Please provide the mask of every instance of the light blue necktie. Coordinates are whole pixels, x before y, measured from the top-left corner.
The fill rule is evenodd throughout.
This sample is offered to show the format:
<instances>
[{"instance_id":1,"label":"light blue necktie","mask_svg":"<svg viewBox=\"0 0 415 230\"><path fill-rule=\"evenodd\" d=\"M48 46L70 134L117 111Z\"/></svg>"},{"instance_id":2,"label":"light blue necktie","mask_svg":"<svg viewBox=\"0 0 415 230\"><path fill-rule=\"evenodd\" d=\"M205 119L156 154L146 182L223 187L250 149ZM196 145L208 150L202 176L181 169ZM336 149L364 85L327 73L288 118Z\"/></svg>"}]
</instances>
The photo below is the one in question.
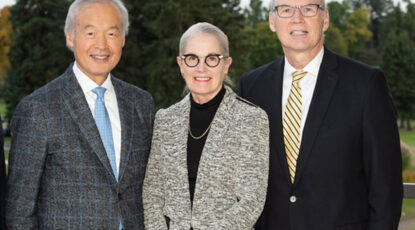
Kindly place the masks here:
<instances>
[{"instance_id":1,"label":"light blue necktie","mask_svg":"<svg viewBox=\"0 0 415 230\"><path fill-rule=\"evenodd\" d=\"M94 108L95 121L98 129L105 149L112 169L118 183L118 172L117 174L115 155L113 139L111 124L107 110L105 106L104 100L104 96L106 88L99 86L91 91L97 95L97 98L95 102L95 110ZM122 228L122 224L120 220L119 230L123 229Z\"/></svg>"},{"instance_id":2,"label":"light blue necktie","mask_svg":"<svg viewBox=\"0 0 415 230\"><path fill-rule=\"evenodd\" d=\"M104 95L106 88L99 86L92 90L97 96L95 103L94 116L95 114L95 122L99 131L100 135L110 163L112 169L116 179L118 182L118 175L116 165L114 146L113 139L111 124L107 110L105 106L104 99Z\"/></svg>"}]
</instances>

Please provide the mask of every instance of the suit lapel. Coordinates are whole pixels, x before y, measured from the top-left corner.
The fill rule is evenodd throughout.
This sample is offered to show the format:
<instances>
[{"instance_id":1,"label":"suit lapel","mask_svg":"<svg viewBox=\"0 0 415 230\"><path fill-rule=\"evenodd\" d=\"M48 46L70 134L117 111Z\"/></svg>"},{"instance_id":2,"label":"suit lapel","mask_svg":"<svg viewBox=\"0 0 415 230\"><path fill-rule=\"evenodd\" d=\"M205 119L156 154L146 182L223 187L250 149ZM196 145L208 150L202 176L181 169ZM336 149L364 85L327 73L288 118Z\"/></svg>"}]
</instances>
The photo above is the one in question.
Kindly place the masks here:
<instances>
[{"instance_id":1,"label":"suit lapel","mask_svg":"<svg viewBox=\"0 0 415 230\"><path fill-rule=\"evenodd\" d=\"M67 108L70 115L79 128L86 141L88 142L91 148L97 155L97 156L104 167L112 176L113 183L116 183L116 181L109 162L108 158L93 117L82 90L72 70L72 64L68 69L65 74L66 80L65 78L63 89L63 102Z\"/></svg>"},{"instance_id":2,"label":"suit lapel","mask_svg":"<svg viewBox=\"0 0 415 230\"><path fill-rule=\"evenodd\" d=\"M111 80L115 91L117 100L120 119L121 127L121 145L120 158L119 173L119 177L118 181L120 182L125 172L126 167L129 160L131 149L130 149L132 141L132 134L135 132L139 132L139 130L132 130L137 126L133 123L139 122L131 118L134 113L134 108L132 103L128 100L129 96L125 95L128 93L120 83L119 80L112 76L111 75Z\"/></svg>"},{"instance_id":3,"label":"suit lapel","mask_svg":"<svg viewBox=\"0 0 415 230\"><path fill-rule=\"evenodd\" d=\"M204 179L202 176L209 175L209 166L208 162L212 162L214 153L218 152L218 148L223 145L224 138L223 137L227 132L232 119L234 99L235 97L233 91L228 87L226 87L226 92L224 97L216 113L210 130L207 137L202 153L197 174L196 184L194 196L194 200L198 199L199 193L204 190L207 184L203 183Z\"/></svg>"},{"instance_id":4,"label":"suit lapel","mask_svg":"<svg viewBox=\"0 0 415 230\"><path fill-rule=\"evenodd\" d=\"M282 94L283 86L284 58L280 58L276 63L272 65L270 69L264 76L263 89L269 89L262 91L265 93L263 101L267 102L261 107L267 111L271 111L268 113L270 124L270 146L271 152L270 163L271 165L275 164L275 160L278 160L284 174L288 183L291 184L290 176L287 163L283 136L282 115ZM265 107L269 106L269 108Z\"/></svg>"},{"instance_id":5,"label":"suit lapel","mask_svg":"<svg viewBox=\"0 0 415 230\"><path fill-rule=\"evenodd\" d=\"M182 190L182 194L185 196L180 196L182 199L181 203L186 207L186 210L181 210L190 216L191 205L190 198L189 182L188 178L187 155L188 126L188 124L190 113L190 100L189 94L179 102L180 104L178 107L179 110L174 113L178 115L172 121L171 127L175 129L170 130L173 137L177 137L177 139L173 138L175 142L173 145L175 149L170 153L175 155L172 158L177 159L177 164L175 164L177 167L178 178L182 178L177 182L180 183L177 187Z\"/></svg>"},{"instance_id":6,"label":"suit lapel","mask_svg":"<svg viewBox=\"0 0 415 230\"><path fill-rule=\"evenodd\" d=\"M337 66L337 58L333 53L326 49L320 68L317 81L310 106L303 133L302 141L300 149L300 153L297 162L297 166L295 180L294 184L297 184L300 179L301 179L302 173L309 157L316 137L317 137L333 94L337 85L338 75L333 69Z\"/></svg>"}]
</instances>

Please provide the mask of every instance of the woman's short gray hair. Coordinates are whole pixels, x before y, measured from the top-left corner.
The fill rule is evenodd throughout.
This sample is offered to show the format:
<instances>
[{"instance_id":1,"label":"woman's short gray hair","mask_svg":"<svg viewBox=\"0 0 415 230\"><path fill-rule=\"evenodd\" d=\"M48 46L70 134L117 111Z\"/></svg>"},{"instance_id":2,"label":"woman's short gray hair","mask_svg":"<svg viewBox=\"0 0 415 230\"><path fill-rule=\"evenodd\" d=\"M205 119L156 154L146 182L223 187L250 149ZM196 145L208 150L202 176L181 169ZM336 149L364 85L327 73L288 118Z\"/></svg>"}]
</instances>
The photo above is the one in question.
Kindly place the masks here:
<instances>
[{"instance_id":1,"label":"woman's short gray hair","mask_svg":"<svg viewBox=\"0 0 415 230\"><path fill-rule=\"evenodd\" d=\"M193 25L186 30L181 37L180 41L179 50L179 54L182 55L184 54L186 45L189 38L196 34L201 33L211 35L217 39L222 49L223 55L225 56L229 56L229 45L228 38L224 32L222 30L215 26L209 23L205 22L201 22Z\"/></svg>"},{"instance_id":2,"label":"woman's short gray hair","mask_svg":"<svg viewBox=\"0 0 415 230\"><path fill-rule=\"evenodd\" d=\"M74 37L74 33L76 20L76 17L85 5L89 4L98 3L102 3L109 4L115 7L119 12L120 13L123 26L121 31L124 38L128 33L129 23L129 19L128 12L125 6L121 0L75 0L70 6L68 12L65 23L64 31L66 36L68 31L69 32L70 32L72 37Z\"/></svg>"}]
</instances>

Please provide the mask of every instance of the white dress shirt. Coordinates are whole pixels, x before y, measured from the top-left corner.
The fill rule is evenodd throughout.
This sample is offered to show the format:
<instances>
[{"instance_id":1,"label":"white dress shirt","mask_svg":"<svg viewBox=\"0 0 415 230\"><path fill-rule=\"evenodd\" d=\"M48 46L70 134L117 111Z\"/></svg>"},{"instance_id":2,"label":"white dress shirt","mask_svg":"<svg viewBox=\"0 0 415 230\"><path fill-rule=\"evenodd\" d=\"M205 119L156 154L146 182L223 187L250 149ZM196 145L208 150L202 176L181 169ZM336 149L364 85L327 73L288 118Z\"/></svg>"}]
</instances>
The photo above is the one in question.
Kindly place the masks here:
<instances>
[{"instance_id":1,"label":"white dress shirt","mask_svg":"<svg viewBox=\"0 0 415 230\"><path fill-rule=\"evenodd\" d=\"M317 78L324 54L324 48L322 47L320 52L316 55L312 61L305 66L303 70L307 72L304 78L300 79L300 85L302 92L302 116L301 120L300 143L301 143L302 136L305 123L311 102L317 79ZM291 87L293 77L292 76L293 72L299 71L293 67L288 61L285 56L285 62L283 78L282 106L282 118L284 117L284 113L286 106Z\"/></svg>"},{"instance_id":2,"label":"white dress shirt","mask_svg":"<svg viewBox=\"0 0 415 230\"><path fill-rule=\"evenodd\" d=\"M115 91L112 83L110 73L107 78L101 86L107 89L106 90L104 96L104 102L109 115L112 130L117 171L119 173L120 156L121 148L121 126L118 105ZM99 86L78 68L76 61L73 66L73 71L75 75L77 80L81 87L84 94L89 107L92 113L92 117L94 114L95 103L97 95L91 91Z\"/></svg>"}]
</instances>

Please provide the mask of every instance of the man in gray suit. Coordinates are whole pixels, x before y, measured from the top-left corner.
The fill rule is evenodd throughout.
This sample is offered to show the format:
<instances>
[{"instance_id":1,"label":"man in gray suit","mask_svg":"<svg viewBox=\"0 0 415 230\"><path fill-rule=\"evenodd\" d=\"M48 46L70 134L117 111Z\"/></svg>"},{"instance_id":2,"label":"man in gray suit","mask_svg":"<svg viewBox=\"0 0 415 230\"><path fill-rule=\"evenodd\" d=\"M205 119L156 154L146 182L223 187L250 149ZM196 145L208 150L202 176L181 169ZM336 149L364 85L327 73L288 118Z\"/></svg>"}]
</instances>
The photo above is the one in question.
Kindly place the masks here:
<instances>
[{"instance_id":1,"label":"man in gray suit","mask_svg":"<svg viewBox=\"0 0 415 230\"><path fill-rule=\"evenodd\" d=\"M9 229L143 229L142 185L151 141L153 118L153 100L149 93L116 78L110 73L119 61L128 29L128 13L121 0L76 0L70 6L65 25L65 30L67 46L74 51L75 61L62 75L22 100L15 110L12 125L13 137L11 149L7 200L6 205L6 222Z\"/></svg>"}]
</instances>

